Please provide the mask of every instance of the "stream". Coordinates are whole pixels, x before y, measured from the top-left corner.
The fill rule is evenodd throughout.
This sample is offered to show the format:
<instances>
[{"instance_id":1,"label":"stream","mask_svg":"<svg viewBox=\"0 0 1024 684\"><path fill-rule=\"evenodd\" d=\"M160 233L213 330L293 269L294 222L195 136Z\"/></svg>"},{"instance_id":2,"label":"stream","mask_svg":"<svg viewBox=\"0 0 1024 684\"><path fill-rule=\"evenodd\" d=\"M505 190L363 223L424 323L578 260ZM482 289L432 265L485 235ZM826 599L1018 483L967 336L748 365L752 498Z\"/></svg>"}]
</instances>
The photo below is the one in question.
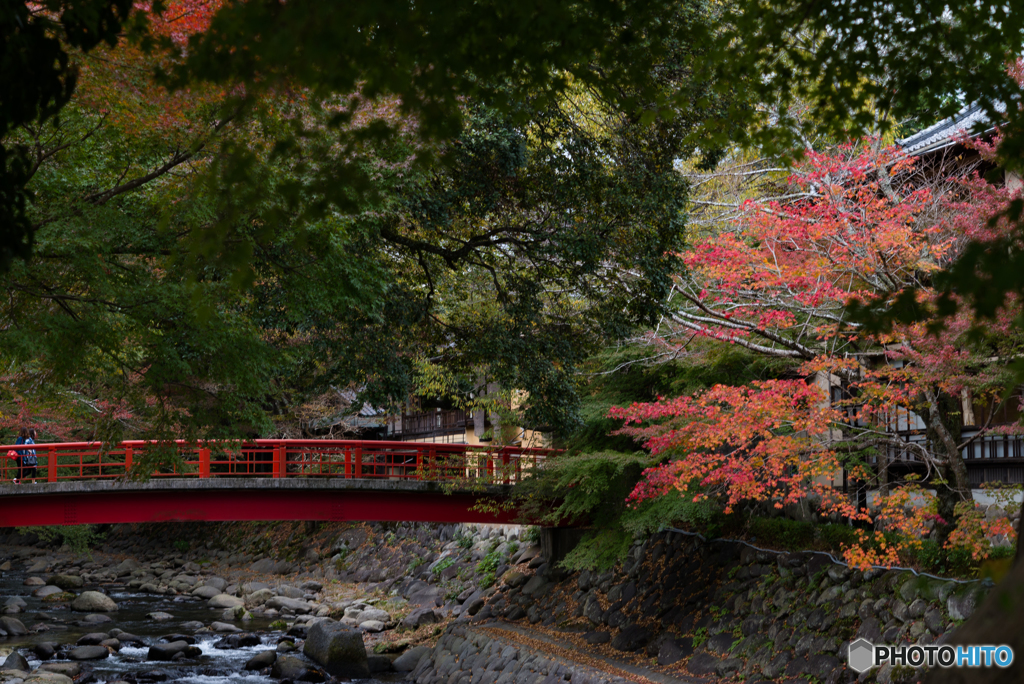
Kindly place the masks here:
<instances>
[{"instance_id":1,"label":"stream","mask_svg":"<svg viewBox=\"0 0 1024 684\"><path fill-rule=\"evenodd\" d=\"M0 647L17 649L33 669L43 663L30 647L43 642L74 645L82 635L117 629L142 638L147 645L122 644L120 650L104 659L78 662L84 674L91 670L93 679L76 677L76 681L116 682L121 681L144 683L166 681L183 682L189 684L268 684L279 682L269 676L244 670L244 664L258 652L276 649L286 635L283 631L270 629L271 620L255 619L245 624L235 623L246 633L255 633L261 641L256 645L233 648L216 648L215 644L231 634L195 632L199 626L222 620L221 610L208 607L205 600L189 596L170 596L130 592L122 585L86 586L79 590L103 590L118 604L119 610L108 614L112 621L99 623L84 623L85 614L72 612L66 604L51 604L31 595L35 587L22 584L28 575L24 571L12 570L0 576L0 604L5 604L12 597L20 597L26 604L20 613L9 615L24 623L33 634L0 638ZM203 655L183 661L147 661L148 647L167 635L185 635L194 638ZM379 684L401 680L400 674L392 678L360 680L363 684ZM147 616L156 612L168 613L173 619L157 621ZM287 654L312 664L298 649ZM45 662L71 662L59 652L57 657Z\"/></svg>"}]
</instances>

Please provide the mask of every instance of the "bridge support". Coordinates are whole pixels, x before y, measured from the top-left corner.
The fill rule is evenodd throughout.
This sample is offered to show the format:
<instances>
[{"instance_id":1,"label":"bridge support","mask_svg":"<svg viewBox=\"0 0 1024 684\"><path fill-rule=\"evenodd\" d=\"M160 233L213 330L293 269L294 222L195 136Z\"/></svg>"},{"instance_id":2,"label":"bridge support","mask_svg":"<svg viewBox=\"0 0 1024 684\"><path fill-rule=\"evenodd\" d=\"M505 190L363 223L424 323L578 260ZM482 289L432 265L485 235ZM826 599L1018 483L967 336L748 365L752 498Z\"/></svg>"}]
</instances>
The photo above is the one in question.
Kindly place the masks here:
<instances>
[{"instance_id":1,"label":"bridge support","mask_svg":"<svg viewBox=\"0 0 1024 684\"><path fill-rule=\"evenodd\" d=\"M554 527L542 527L540 531L541 550L543 558L552 566L564 559L579 543L588 530L584 528Z\"/></svg>"}]
</instances>

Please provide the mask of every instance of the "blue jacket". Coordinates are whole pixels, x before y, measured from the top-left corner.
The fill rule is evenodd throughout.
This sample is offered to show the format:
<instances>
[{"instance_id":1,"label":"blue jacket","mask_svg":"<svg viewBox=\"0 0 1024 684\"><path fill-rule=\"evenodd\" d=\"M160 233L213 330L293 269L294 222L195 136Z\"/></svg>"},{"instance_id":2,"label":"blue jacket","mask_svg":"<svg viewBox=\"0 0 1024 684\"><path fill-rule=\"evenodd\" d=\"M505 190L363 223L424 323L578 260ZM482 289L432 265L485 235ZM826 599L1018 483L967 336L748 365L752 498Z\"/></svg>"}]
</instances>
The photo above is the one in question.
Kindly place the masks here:
<instances>
[{"instance_id":1,"label":"blue jacket","mask_svg":"<svg viewBox=\"0 0 1024 684\"><path fill-rule=\"evenodd\" d=\"M27 449L23 450L17 450L18 456L36 456L36 451L33 449ZM33 438L28 438L24 439L19 436L14 444L35 444Z\"/></svg>"}]
</instances>

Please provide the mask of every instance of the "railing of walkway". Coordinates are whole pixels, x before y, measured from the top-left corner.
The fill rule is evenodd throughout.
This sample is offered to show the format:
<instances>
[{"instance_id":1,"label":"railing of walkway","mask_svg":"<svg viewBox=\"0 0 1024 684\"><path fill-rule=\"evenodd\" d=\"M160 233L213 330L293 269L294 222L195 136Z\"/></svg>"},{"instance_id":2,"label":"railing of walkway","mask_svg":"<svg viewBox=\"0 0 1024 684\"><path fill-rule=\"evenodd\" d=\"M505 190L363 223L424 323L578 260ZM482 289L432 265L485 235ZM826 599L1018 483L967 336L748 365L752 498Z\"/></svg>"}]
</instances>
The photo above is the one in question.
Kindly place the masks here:
<instances>
[{"instance_id":1,"label":"railing of walkway","mask_svg":"<svg viewBox=\"0 0 1024 684\"><path fill-rule=\"evenodd\" d=\"M557 452L549 449L506 447L497 448L452 444L376 441L320 440L256 440L241 443L127 441L114 445L90 442L0 446L0 478L9 481L19 476L15 460L6 456L12 451L35 449L38 463L36 481L51 482L74 480L113 479L123 477L148 455L162 456L159 462L168 464L151 473L151 477L266 477L270 478L319 477L437 481L495 484L515 484Z\"/></svg>"}]
</instances>

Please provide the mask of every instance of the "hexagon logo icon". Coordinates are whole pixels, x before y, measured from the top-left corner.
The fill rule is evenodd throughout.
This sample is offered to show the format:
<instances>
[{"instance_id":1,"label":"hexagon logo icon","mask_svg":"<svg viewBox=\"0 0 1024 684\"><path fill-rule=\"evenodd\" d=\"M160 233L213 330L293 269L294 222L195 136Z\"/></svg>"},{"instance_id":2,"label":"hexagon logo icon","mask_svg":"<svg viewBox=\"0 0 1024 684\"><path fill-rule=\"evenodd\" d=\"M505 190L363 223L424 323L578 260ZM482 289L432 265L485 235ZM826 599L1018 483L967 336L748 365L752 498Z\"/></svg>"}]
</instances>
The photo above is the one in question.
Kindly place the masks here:
<instances>
[{"instance_id":1,"label":"hexagon logo icon","mask_svg":"<svg viewBox=\"0 0 1024 684\"><path fill-rule=\"evenodd\" d=\"M863 673L870 669L875 665L874 660L874 647L872 643L863 638L859 638L850 644L848 654L848 663L850 668L858 673Z\"/></svg>"}]
</instances>

